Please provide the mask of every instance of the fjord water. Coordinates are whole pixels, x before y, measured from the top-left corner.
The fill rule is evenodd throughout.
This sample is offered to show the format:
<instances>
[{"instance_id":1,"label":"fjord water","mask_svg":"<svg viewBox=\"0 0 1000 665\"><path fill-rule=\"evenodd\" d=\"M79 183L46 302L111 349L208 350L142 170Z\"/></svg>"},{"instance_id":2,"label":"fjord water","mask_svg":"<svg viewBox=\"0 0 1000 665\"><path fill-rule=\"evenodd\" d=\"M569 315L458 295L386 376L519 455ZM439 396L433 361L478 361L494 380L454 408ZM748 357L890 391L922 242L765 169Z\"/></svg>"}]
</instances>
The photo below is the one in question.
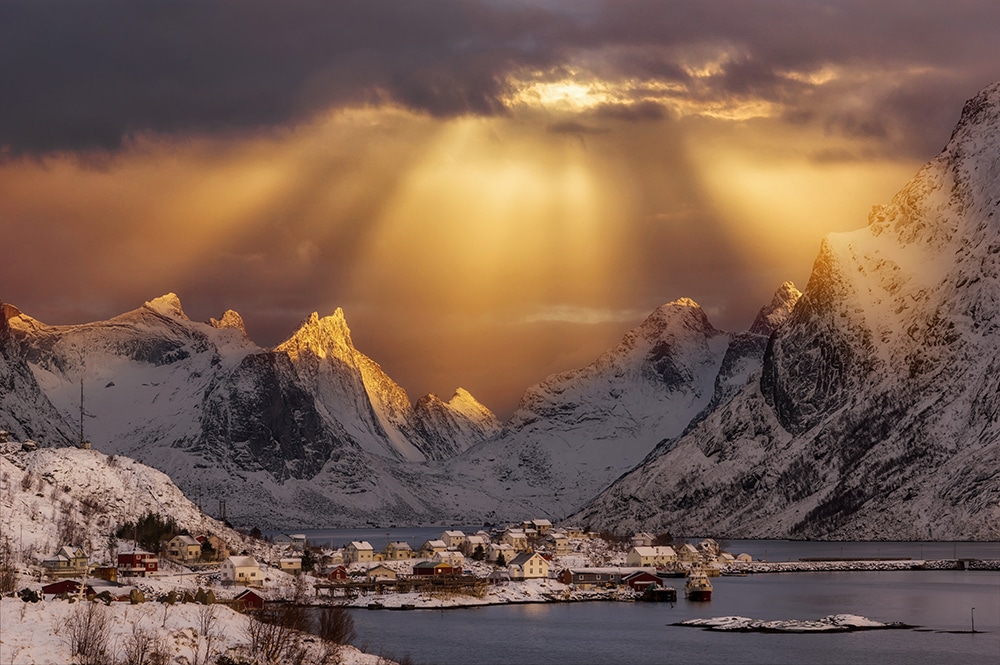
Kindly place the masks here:
<instances>
[{"instance_id":1,"label":"fjord water","mask_svg":"<svg viewBox=\"0 0 1000 665\"><path fill-rule=\"evenodd\" d=\"M358 647L396 659L408 657L416 664L460 665L473 664L546 663L658 665L665 663L698 663L899 665L992 664L1000 663L1000 571L908 571L894 572L794 573L717 578L711 602L697 603L680 600L673 604L606 602L560 603L498 606L458 610L354 611ZM822 634L723 633L670 625L688 618L738 615L767 620L793 619L812 620L838 613L862 615L883 622L903 622L917 628ZM971 634L972 606L978 633Z\"/></svg>"},{"instance_id":2,"label":"fjord water","mask_svg":"<svg viewBox=\"0 0 1000 665\"><path fill-rule=\"evenodd\" d=\"M762 574L715 578L713 600L702 604L682 600L672 604L593 602L494 606L470 609L398 612L354 610L358 647L396 659L409 656L416 665L521 664L547 663L656 665L666 663L698 663L899 665L990 664L1000 663L1000 571L895 571ZM729 552L749 552L756 559L786 561L804 558L959 558L1000 559L1000 543L932 542L878 543L771 541L728 541ZM814 620L832 614L857 614L882 622L900 622L916 627L911 629L819 634L724 633L670 625L686 619L737 615L766 620ZM391 539L427 539L443 529L391 530ZM385 530L352 531L348 539L386 537ZM342 531L310 533L319 543L323 534L341 541L348 535ZM976 634L971 633L974 606Z\"/></svg>"}]
</instances>

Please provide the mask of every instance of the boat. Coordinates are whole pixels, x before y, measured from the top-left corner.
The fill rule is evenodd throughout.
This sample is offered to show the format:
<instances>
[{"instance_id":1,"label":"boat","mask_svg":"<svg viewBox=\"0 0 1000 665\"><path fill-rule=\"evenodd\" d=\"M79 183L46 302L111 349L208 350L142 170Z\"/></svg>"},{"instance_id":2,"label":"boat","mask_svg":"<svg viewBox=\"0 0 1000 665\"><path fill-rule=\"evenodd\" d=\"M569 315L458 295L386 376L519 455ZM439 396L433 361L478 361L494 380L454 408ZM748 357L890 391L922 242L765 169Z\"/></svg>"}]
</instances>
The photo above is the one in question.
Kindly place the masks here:
<instances>
[{"instance_id":1,"label":"boat","mask_svg":"<svg viewBox=\"0 0 1000 665\"><path fill-rule=\"evenodd\" d=\"M684 590L686 599L693 601L707 601L711 600L713 586L704 570L698 568L694 568L688 574Z\"/></svg>"}]
</instances>

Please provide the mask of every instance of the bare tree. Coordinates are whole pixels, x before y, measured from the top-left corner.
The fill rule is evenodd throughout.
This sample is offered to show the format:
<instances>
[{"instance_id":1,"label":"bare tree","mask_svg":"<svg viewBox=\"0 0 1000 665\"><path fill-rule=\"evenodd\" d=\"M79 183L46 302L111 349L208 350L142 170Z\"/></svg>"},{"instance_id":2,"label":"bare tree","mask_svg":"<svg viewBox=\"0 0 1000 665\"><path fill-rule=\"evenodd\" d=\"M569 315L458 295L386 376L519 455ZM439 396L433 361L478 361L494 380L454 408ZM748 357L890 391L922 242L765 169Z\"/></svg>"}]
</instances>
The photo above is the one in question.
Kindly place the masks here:
<instances>
[{"instance_id":1,"label":"bare tree","mask_svg":"<svg viewBox=\"0 0 1000 665\"><path fill-rule=\"evenodd\" d=\"M194 645L194 653L190 665L201 665L209 662L212 655L213 644L222 636L217 629L218 621L217 606L213 604L205 604L198 607L198 626L199 632L197 640ZM202 656L202 647L204 647L204 653Z\"/></svg>"},{"instance_id":2,"label":"bare tree","mask_svg":"<svg viewBox=\"0 0 1000 665\"><path fill-rule=\"evenodd\" d=\"M67 619L65 624L71 653L76 659L79 665L106 665L111 662L110 653L111 620L106 606L92 602L81 602Z\"/></svg>"}]
</instances>

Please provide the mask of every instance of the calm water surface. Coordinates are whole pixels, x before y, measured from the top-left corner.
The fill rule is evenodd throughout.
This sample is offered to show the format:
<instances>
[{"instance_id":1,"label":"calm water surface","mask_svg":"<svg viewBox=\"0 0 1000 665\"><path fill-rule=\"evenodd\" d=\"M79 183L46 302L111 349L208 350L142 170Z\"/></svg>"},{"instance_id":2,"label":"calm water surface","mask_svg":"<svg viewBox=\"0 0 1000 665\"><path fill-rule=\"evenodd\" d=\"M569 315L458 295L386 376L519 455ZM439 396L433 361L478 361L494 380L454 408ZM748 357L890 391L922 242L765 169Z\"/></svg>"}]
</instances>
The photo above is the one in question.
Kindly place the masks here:
<instances>
[{"instance_id":1,"label":"calm water surface","mask_svg":"<svg viewBox=\"0 0 1000 665\"><path fill-rule=\"evenodd\" d=\"M649 604L600 602L495 606L461 610L353 611L357 633L356 646L397 659L409 656L416 665L598 665L723 664L798 665L802 664L897 665L1000 665L1000 572L958 571L902 571L892 572L789 573L716 578L712 602L706 603ZM770 561L794 561L804 558L885 558L942 559L963 558L1000 559L1000 543L938 542L814 542L771 540L731 540L724 543L726 550ZM834 634L779 634L723 633L669 625L688 618L737 615L766 620L792 619L811 620L838 613L855 614L886 622L902 622L919 628ZM312 543L339 547L353 540L367 540L380 550L388 540L404 540L417 547L451 527L473 534L479 526L305 530ZM972 607L978 633L971 634Z\"/></svg>"},{"instance_id":2,"label":"calm water surface","mask_svg":"<svg viewBox=\"0 0 1000 665\"><path fill-rule=\"evenodd\" d=\"M394 658L409 656L415 664L467 665L558 663L588 665L623 663L645 665L668 663L833 664L939 665L957 663L968 665L1000 663L1000 572L910 571L902 572L830 573L793 573L717 578L711 603L644 604L602 602L497 606L463 610L354 611L359 647ZM833 634L768 634L712 632L669 625L688 618L738 615L761 619L815 619L837 613L857 614L885 622L901 622L920 627L916 629ZM970 634L973 606L977 632Z\"/></svg>"}]
</instances>

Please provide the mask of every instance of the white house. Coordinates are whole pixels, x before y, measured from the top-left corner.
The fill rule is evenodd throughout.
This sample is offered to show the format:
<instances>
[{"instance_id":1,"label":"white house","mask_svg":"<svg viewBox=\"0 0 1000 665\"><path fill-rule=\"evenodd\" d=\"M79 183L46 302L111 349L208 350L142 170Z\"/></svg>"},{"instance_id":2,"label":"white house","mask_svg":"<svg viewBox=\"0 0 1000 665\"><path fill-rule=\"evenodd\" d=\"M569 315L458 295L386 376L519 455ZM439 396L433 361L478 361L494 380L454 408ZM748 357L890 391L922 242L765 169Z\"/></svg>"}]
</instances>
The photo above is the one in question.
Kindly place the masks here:
<instances>
[{"instance_id":1,"label":"white house","mask_svg":"<svg viewBox=\"0 0 1000 665\"><path fill-rule=\"evenodd\" d=\"M444 562L455 568L461 569L464 565L465 557L461 552L453 550L448 550L442 552L436 553L431 560L434 561Z\"/></svg>"},{"instance_id":2,"label":"white house","mask_svg":"<svg viewBox=\"0 0 1000 665\"><path fill-rule=\"evenodd\" d=\"M700 561L701 556L697 548L687 542L686 544L681 545L677 551L678 560L685 562L695 562Z\"/></svg>"},{"instance_id":3,"label":"white house","mask_svg":"<svg viewBox=\"0 0 1000 665\"><path fill-rule=\"evenodd\" d=\"M563 533L559 532L555 532L550 534L547 539L551 544L553 553L560 556L570 553L571 549L569 538Z\"/></svg>"},{"instance_id":4,"label":"white house","mask_svg":"<svg viewBox=\"0 0 1000 665\"><path fill-rule=\"evenodd\" d=\"M258 587L262 587L264 582L264 574L256 560L250 556L231 556L222 562L220 569L221 582L225 585L236 585Z\"/></svg>"},{"instance_id":5,"label":"white house","mask_svg":"<svg viewBox=\"0 0 1000 665\"><path fill-rule=\"evenodd\" d=\"M200 560L201 554L201 544L193 537L189 535L177 535L167 543L166 552L165 557L174 561L182 563L196 562Z\"/></svg>"},{"instance_id":6,"label":"white house","mask_svg":"<svg viewBox=\"0 0 1000 665\"><path fill-rule=\"evenodd\" d=\"M496 562L502 553L505 562L511 561L517 554L513 547L506 543L493 543L487 549L487 559L492 562Z\"/></svg>"},{"instance_id":7,"label":"white house","mask_svg":"<svg viewBox=\"0 0 1000 665\"><path fill-rule=\"evenodd\" d=\"M626 557L626 565L634 567L650 567L671 565L676 562L678 558L677 554L673 548L668 546L658 546L656 547L633 547L628 553Z\"/></svg>"},{"instance_id":8,"label":"white house","mask_svg":"<svg viewBox=\"0 0 1000 665\"><path fill-rule=\"evenodd\" d=\"M531 526L538 534L538 535L543 537L551 531L552 527L551 521L547 519L535 519L531 521Z\"/></svg>"},{"instance_id":9,"label":"white house","mask_svg":"<svg viewBox=\"0 0 1000 665\"><path fill-rule=\"evenodd\" d=\"M507 569L512 580L517 580L547 578L549 575L549 562L536 552L522 552L516 556L513 560L508 563Z\"/></svg>"},{"instance_id":10,"label":"white house","mask_svg":"<svg viewBox=\"0 0 1000 665\"><path fill-rule=\"evenodd\" d=\"M632 536L631 543L632 547L651 547L654 545L655 537L651 534L647 532L638 532Z\"/></svg>"},{"instance_id":11,"label":"white house","mask_svg":"<svg viewBox=\"0 0 1000 665\"><path fill-rule=\"evenodd\" d=\"M501 535L500 542L510 545L515 551L526 551L528 547L528 538L523 529L508 529Z\"/></svg>"},{"instance_id":12,"label":"white house","mask_svg":"<svg viewBox=\"0 0 1000 665\"><path fill-rule=\"evenodd\" d=\"M389 561L394 560L400 560L414 558L415 555L410 544L404 541L397 541L388 543L384 551L384 559Z\"/></svg>"},{"instance_id":13,"label":"white house","mask_svg":"<svg viewBox=\"0 0 1000 665\"><path fill-rule=\"evenodd\" d=\"M447 550L448 548L447 544L442 540L438 539L429 540L424 543L421 548L421 554L429 558L436 554Z\"/></svg>"},{"instance_id":14,"label":"white house","mask_svg":"<svg viewBox=\"0 0 1000 665\"><path fill-rule=\"evenodd\" d=\"M284 557L279 560L279 568L283 571L292 574L296 574L301 573L302 567L302 561L301 557Z\"/></svg>"},{"instance_id":15,"label":"white house","mask_svg":"<svg viewBox=\"0 0 1000 665\"><path fill-rule=\"evenodd\" d=\"M53 556L42 561L42 565L50 576L56 577L71 576L85 576L89 569L89 557L80 546L63 546Z\"/></svg>"},{"instance_id":16,"label":"white house","mask_svg":"<svg viewBox=\"0 0 1000 665\"><path fill-rule=\"evenodd\" d=\"M443 532L440 540L444 542L447 548L452 549L456 549L462 545L466 538L465 534L459 530L447 530Z\"/></svg>"},{"instance_id":17,"label":"white house","mask_svg":"<svg viewBox=\"0 0 1000 665\"><path fill-rule=\"evenodd\" d=\"M345 547L344 556L344 562L348 564L355 563L361 563L372 562L374 559L374 548L368 541L353 541Z\"/></svg>"}]
</instances>

